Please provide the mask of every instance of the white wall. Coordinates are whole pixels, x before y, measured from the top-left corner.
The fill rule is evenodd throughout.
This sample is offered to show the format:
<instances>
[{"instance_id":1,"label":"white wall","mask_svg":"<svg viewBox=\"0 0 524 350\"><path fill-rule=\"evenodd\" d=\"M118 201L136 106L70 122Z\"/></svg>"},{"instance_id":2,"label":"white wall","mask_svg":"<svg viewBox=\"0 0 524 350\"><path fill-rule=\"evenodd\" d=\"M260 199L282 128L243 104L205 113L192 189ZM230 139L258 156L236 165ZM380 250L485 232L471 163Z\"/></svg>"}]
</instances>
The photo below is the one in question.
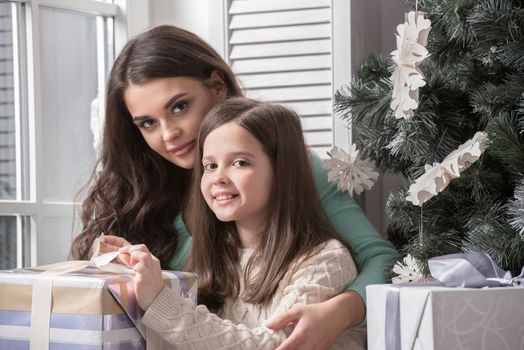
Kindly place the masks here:
<instances>
[{"instance_id":1,"label":"white wall","mask_svg":"<svg viewBox=\"0 0 524 350\"><path fill-rule=\"evenodd\" d=\"M210 37L209 18L209 5L210 1L223 1L221 0L150 0L150 24L153 26L163 24L170 24L178 26L194 33L198 35L207 41Z\"/></svg>"}]
</instances>

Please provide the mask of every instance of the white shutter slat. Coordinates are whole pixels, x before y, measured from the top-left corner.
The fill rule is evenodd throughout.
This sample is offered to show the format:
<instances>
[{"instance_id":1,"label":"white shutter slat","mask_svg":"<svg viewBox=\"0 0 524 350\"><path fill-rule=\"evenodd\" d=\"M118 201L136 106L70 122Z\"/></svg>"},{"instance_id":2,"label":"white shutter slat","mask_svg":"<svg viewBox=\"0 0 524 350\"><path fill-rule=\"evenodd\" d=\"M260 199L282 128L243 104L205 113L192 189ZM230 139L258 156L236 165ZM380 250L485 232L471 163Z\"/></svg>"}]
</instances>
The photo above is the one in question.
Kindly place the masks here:
<instances>
[{"instance_id":1,"label":"white shutter slat","mask_svg":"<svg viewBox=\"0 0 524 350\"><path fill-rule=\"evenodd\" d=\"M326 130L328 131L310 132L307 131L303 133L307 144L314 147L315 146L322 146L329 147L332 143L332 137L331 130Z\"/></svg>"},{"instance_id":2,"label":"white shutter slat","mask_svg":"<svg viewBox=\"0 0 524 350\"><path fill-rule=\"evenodd\" d=\"M251 98L275 102L296 101L325 100L330 100L332 93L330 85L322 85L318 86L295 87L277 88L272 88L249 90L246 91L246 95Z\"/></svg>"},{"instance_id":3,"label":"white shutter slat","mask_svg":"<svg viewBox=\"0 0 524 350\"><path fill-rule=\"evenodd\" d=\"M4 44L5 45L12 45L12 33L10 32L0 32L0 43Z\"/></svg>"},{"instance_id":4,"label":"white shutter slat","mask_svg":"<svg viewBox=\"0 0 524 350\"><path fill-rule=\"evenodd\" d=\"M4 101L0 101L0 119L4 118L8 118L5 116L10 116L14 114L14 104L12 103L7 103Z\"/></svg>"},{"instance_id":5,"label":"white shutter slat","mask_svg":"<svg viewBox=\"0 0 524 350\"><path fill-rule=\"evenodd\" d=\"M331 28L329 24L320 24L286 27L279 27L233 30L230 39L230 45L241 44L271 42L285 41L304 40L330 38L331 32Z\"/></svg>"},{"instance_id":6,"label":"white shutter slat","mask_svg":"<svg viewBox=\"0 0 524 350\"><path fill-rule=\"evenodd\" d=\"M310 24L329 23L331 17L330 8L323 8L321 9L315 9L267 13L241 14L233 15L229 27L231 29L254 28L289 25Z\"/></svg>"},{"instance_id":7,"label":"white shutter slat","mask_svg":"<svg viewBox=\"0 0 524 350\"><path fill-rule=\"evenodd\" d=\"M302 127L304 131L330 131L332 118L331 116L320 116L316 117L305 117L301 118Z\"/></svg>"},{"instance_id":8,"label":"white shutter slat","mask_svg":"<svg viewBox=\"0 0 524 350\"><path fill-rule=\"evenodd\" d=\"M253 44L234 45L230 55L230 59L252 58L256 58L282 56L290 56L314 54L329 54L331 51L331 43L329 39L320 39L318 40L312 40L292 42L263 43Z\"/></svg>"},{"instance_id":9,"label":"white shutter slat","mask_svg":"<svg viewBox=\"0 0 524 350\"><path fill-rule=\"evenodd\" d=\"M302 9L315 8L330 7L330 0L288 0L284 1L280 0L269 0L263 1L259 0L253 1L243 1L233 0L229 9L229 14L248 13L278 11Z\"/></svg>"},{"instance_id":10,"label":"white shutter slat","mask_svg":"<svg viewBox=\"0 0 524 350\"><path fill-rule=\"evenodd\" d=\"M12 76L2 75L0 75L0 87L6 87L13 88L14 84L14 80Z\"/></svg>"},{"instance_id":11,"label":"white shutter slat","mask_svg":"<svg viewBox=\"0 0 524 350\"><path fill-rule=\"evenodd\" d=\"M11 45L6 45L0 44L0 58L11 58L13 50Z\"/></svg>"},{"instance_id":12,"label":"white shutter slat","mask_svg":"<svg viewBox=\"0 0 524 350\"><path fill-rule=\"evenodd\" d=\"M283 103L283 105L294 110L301 116L327 115L331 116L332 112L332 106L331 101L304 101L302 102L289 102Z\"/></svg>"},{"instance_id":13,"label":"white shutter slat","mask_svg":"<svg viewBox=\"0 0 524 350\"><path fill-rule=\"evenodd\" d=\"M239 79L242 85L246 89L273 87L295 86L319 84L331 84L331 70L319 70L317 71L293 72L258 74L240 75Z\"/></svg>"},{"instance_id":14,"label":"white shutter slat","mask_svg":"<svg viewBox=\"0 0 524 350\"><path fill-rule=\"evenodd\" d=\"M232 68L237 74L252 73L275 72L295 71L308 70L329 69L331 66L331 55L316 55L314 56L302 56L294 57L272 58L241 60L237 60L233 61Z\"/></svg>"}]
</instances>

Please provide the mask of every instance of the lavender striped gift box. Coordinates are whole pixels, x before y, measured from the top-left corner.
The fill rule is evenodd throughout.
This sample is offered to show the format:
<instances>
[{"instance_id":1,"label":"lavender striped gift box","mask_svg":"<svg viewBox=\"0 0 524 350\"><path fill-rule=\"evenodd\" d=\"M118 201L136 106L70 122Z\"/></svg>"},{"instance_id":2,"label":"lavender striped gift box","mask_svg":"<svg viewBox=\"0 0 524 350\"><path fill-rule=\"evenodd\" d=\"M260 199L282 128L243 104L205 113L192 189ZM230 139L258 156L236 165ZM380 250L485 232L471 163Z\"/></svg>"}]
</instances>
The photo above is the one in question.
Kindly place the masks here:
<instances>
[{"instance_id":1,"label":"lavender striped gift box","mask_svg":"<svg viewBox=\"0 0 524 350\"><path fill-rule=\"evenodd\" d=\"M80 350L108 350L147 349L145 340L147 331L140 321L142 313L136 302L133 287L133 276L103 271L96 267L88 266L79 271L52 277L51 308L49 316L49 350L71 349ZM31 334L37 327L31 328L33 312L38 306L33 305L33 285L42 271L32 268L0 271L0 350L35 349L35 341L30 342ZM177 291L182 297L191 299L196 304L197 282L195 274L171 271L163 271L165 285ZM165 342L159 348L170 348Z\"/></svg>"}]
</instances>

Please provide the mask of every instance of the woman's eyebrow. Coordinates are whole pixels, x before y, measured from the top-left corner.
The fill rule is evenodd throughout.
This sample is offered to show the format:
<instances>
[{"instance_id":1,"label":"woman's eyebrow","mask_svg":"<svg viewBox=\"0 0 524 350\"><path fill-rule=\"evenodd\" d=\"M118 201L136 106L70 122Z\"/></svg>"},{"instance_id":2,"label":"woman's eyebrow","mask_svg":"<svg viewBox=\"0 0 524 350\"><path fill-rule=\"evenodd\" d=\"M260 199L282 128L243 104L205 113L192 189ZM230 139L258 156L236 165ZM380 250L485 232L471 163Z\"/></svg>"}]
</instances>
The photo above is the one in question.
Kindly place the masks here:
<instances>
[{"instance_id":1,"label":"woman's eyebrow","mask_svg":"<svg viewBox=\"0 0 524 350\"><path fill-rule=\"evenodd\" d=\"M186 92L182 92L184 93L180 93L176 94L167 101L164 106L164 109L167 109L174 103L179 99L185 96L190 94ZM136 116L132 117L133 122L139 122L146 119L149 119L150 117L146 115L142 115L144 116Z\"/></svg>"},{"instance_id":2,"label":"woman's eyebrow","mask_svg":"<svg viewBox=\"0 0 524 350\"><path fill-rule=\"evenodd\" d=\"M184 92L176 94L172 97L165 103L164 108L167 109L180 98L185 96L189 94L190 93Z\"/></svg>"}]
</instances>

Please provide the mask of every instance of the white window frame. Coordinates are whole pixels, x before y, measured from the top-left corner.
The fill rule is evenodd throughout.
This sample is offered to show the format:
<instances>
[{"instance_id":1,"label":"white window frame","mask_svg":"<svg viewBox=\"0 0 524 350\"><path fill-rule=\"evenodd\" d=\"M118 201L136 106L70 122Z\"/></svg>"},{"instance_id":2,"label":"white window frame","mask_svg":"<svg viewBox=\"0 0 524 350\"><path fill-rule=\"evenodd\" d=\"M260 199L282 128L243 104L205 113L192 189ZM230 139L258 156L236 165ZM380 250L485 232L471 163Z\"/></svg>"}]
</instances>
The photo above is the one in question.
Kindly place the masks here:
<instances>
[{"instance_id":1,"label":"white window frame","mask_svg":"<svg viewBox=\"0 0 524 350\"><path fill-rule=\"evenodd\" d=\"M149 26L149 0L114 0L113 3L93 0L10 0L13 10L19 10L23 4L25 8L25 18L21 18L19 11L13 11L14 85L15 94L16 166L17 198L13 200L0 200L0 216L17 215L17 267L39 264L39 225L43 217L61 216L71 218L79 212L79 203L72 202L44 201L41 194L43 180L39 174L44 167L42 153L43 142L41 113L42 109L41 100L41 70L39 32L39 15L40 7L68 10L80 13L113 18L114 24L114 38L113 38L115 57L129 37ZM104 96L106 72L100 69L98 78L100 96ZM22 124L27 119L27 150L22 149L23 142L20 136L23 135ZM21 162L23 156L28 156L29 178L23 179L27 174ZM18 32L19 24L23 24L26 38L23 42L19 41ZM97 21L99 39L103 29L103 20L99 17ZM23 232L22 221L29 217L29 231ZM97 57L99 68L104 67L104 54ZM20 59L24 59L27 72L20 66ZM106 46L102 39L98 41L98 45ZM22 190L29 191L23 196Z\"/></svg>"}]
</instances>

